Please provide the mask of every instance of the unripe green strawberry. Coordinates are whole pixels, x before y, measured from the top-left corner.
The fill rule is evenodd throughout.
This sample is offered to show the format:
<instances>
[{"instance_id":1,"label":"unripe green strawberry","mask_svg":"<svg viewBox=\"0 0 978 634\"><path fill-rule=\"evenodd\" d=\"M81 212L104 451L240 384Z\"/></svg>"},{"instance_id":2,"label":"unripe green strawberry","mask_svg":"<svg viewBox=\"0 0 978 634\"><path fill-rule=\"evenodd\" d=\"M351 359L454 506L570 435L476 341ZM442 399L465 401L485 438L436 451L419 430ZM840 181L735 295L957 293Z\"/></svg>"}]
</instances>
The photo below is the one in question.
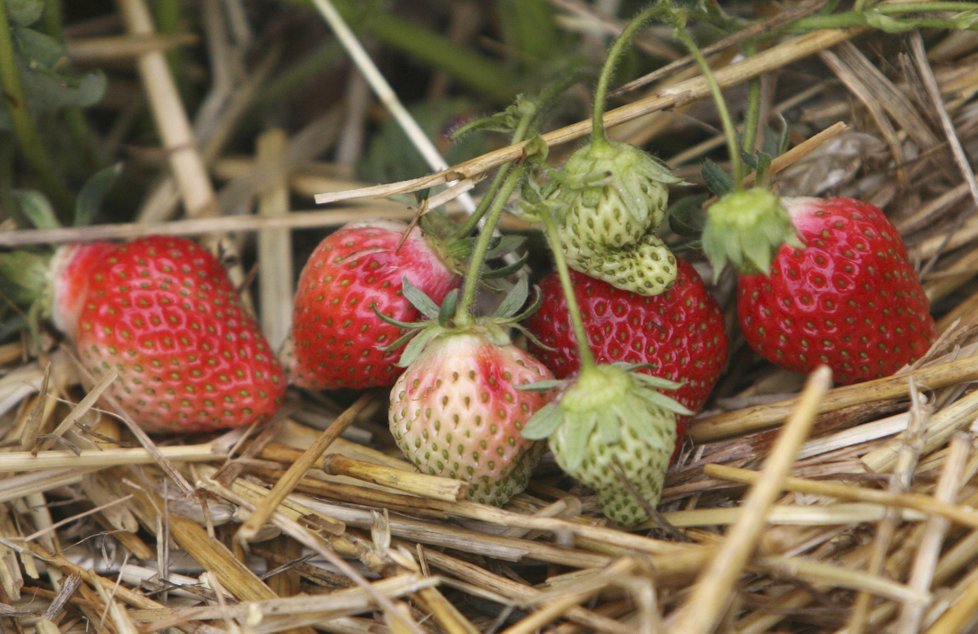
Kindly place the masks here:
<instances>
[{"instance_id":1,"label":"unripe green strawberry","mask_svg":"<svg viewBox=\"0 0 978 634\"><path fill-rule=\"evenodd\" d=\"M591 277L604 281L619 289L647 296L658 295L670 287L677 274L677 265L675 256L659 237L651 233L647 234L634 244L619 248L610 248L597 252L592 252L580 249L577 244L563 229L561 236L568 264L572 268Z\"/></svg>"},{"instance_id":2,"label":"unripe green strawberry","mask_svg":"<svg viewBox=\"0 0 978 634\"><path fill-rule=\"evenodd\" d=\"M649 518L645 506L654 508L659 500L676 437L676 415L691 412L657 390L675 388L679 384L631 371L632 366L598 365L585 367L554 401L543 407L524 428L523 435L533 440L546 438L558 464L567 473L596 491L603 513L615 522L627 526L637 525Z\"/></svg>"},{"instance_id":3,"label":"unripe green strawberry","mask_svg":"<svg viewBox=\"0 0 978 634\"><path fill-rule=\"evenodd\" d=\"M524 489L544 450L544 445L524 438L520 433L527 420L550 399L548 393L521 391L518 386L553 378L549 370L531 355L513 345L501 330L487 326L454 331L437 327L420 334L403 354L411 361L392 389L389 416L390 429L399 448L418 469L426 473L463 480L469 483L468 498L483 503L500 506ZM412 361L412 347L423 348Z\"/></svg>"},{"instance_id":4,"label":"unripe green strawberry","mask_svg":"<svg viewBox=\"0 0 978 634\"><path fill-rule=\"evenodd\" d=\"M565 242L585 256L597 256L606 250L626 247L642 240L663 223L668 199L667 185L680 182L667 168L649 154L634 146L619 142L601 141L592 143L574 152L558 174L557 213Z\"/></svg>"}]
</instances>

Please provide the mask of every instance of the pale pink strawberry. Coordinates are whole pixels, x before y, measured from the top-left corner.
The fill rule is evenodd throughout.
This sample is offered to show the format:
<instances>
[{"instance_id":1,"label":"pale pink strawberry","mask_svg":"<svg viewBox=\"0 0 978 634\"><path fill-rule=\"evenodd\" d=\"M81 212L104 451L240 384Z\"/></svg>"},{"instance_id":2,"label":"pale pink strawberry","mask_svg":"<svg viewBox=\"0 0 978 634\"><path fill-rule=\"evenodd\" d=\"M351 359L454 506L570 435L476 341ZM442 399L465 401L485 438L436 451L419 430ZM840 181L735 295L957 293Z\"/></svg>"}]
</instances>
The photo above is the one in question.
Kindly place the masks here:
<instances>
[{"instance_id":1,"label":"pale pink strawberry","mask_svg":"<svg viewBox=\"0 0 978 634\"><path fill-rule=\"evenodd\" d=\"M436 329L422 333L411 343L423 348L392 388L389 415L390 429L399 448L422 472L463 480L469 483L468 498L487 504L502 505L514 495L524 490L545 446L522 437L521 430L530 417L549 400L551 393L519 390L519 386L554 379L550 371L530 354L517 347L497 328L474 327L463 330Z\"/></svg>"}]
</instances>

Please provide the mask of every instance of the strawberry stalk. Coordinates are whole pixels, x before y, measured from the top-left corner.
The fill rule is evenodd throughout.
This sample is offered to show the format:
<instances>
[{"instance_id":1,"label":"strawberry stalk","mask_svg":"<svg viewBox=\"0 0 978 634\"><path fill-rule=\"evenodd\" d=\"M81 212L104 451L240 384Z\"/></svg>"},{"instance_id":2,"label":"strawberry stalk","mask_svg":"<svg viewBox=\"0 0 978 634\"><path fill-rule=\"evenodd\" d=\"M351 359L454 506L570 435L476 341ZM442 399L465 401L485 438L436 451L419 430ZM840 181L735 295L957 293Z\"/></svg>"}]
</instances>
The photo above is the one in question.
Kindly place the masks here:
<instances>
[{"instance_id":1,"label":"strawberry stalk","mask_svg":"<svg viewBox=\"0 0 978 634\"><path fill-rule=\"evenodd\" d=\"M555 266L565 298L570 319L577 345L581 373L583 374L593 369L596 364L593 353L588 342L586 330L575 294L568 267L561 243L558 229L549 210L543 206L540 214L545 230L546 237L551 249Z\"/></svg>"},{"instance_id":2,"label":"strawberry stalk","mask_svg":"<svg viewBox=\"0 0 978 634\"><path fill-rule=\"evenodd\" d=\"M735 188L709 207L706 225L702 236L703 248L717 278L729 260L739 273L767 273L778 250L785 243L802 247L790 218L779 197L764 185L743 190L744 165L733 121L719 85L706 59L686 28L685 13L671 8L669 3L670 9L669 18L676 36L687 48L703 74L718 112L726 140Z\"/></svg>"},{"instance_id":3,"label":"strawberry stalk","mask_svg":"<svg viewBox=\"0 0 978 634\"><path fill-rule=\"evenodd\" d=\"M640 13L627 24L613 44L610 50L600 73L596 89L592 118L592 145L606 144L607 140L603 120L608 90L615 69L622 54L631 43L635 34L649 21L662 13L668 8L661 6L655 6L644 10Z\"/></svg>"},{"instance_id":4,"label":"strawberry stalk","mask_svg":"<svg viewBox=\"0 0 978 634\"><path fill-rule=\"evenodd\" d=\"M674 10L670 14L670 19L676 36L687 49L701 70L717 109L727 143L735 189L739 191L742 187L744 171L740 147L738 143L735 127L719 85L702 51L690 35L685 25L685 14Z\"/></svg>"},{"instance_id":5,"label":"strawberry stalk","mask_svg":"<svg viewBox=\"0 0 978 634\"><path fill-rule=\"evenodd\" d=\"M527 172L524 162L508 164L501 169L495 180L500 181L494 195L484 197L489 202L484 213L484 223L480 234L473 248L454 318L456 326L469 326L474 324L475 319L472 309L474 305L483 266L493 240L493 234L507 203ZM513 136L514 142L519 142L525 137L537 113L536 107L524 110ZM469 220L466 227L471 223L473 229L478 220L477 211Z\"/></svg>"},{"instance_id":6,"label":"strawberry stalk","mask_svg":"<svg viewBox=\"0 0 978 634\"><path fill-rule=\"evenodd\" d=\"M506 163L498 170L485 194L477 207L456 233L457 238L464 238L474 231L485 216L490 205L495 201L500 190L506 182L515 163ZM520 101L521 117L511 139L511 144L516 144L524 141L529 131L531 125L539 110L535 103L530 100Z\"/></svg>"},{"instance_id":7,"label":"strawberry stalk","mask_svg":"<svg viewBox=\"0 0 978 634\"><path fill-rule=\"evenodd\" d=\"M465 277L461 294L454 318L455 325L460 327L474 325L475 319L472 308L475 301L485 259L492 243L494 231L499 222L508 200L518 186L527 169L521 164L516 166L508 173L486 212L484 225L474 246Z\"/></svg>"}]
</instances>

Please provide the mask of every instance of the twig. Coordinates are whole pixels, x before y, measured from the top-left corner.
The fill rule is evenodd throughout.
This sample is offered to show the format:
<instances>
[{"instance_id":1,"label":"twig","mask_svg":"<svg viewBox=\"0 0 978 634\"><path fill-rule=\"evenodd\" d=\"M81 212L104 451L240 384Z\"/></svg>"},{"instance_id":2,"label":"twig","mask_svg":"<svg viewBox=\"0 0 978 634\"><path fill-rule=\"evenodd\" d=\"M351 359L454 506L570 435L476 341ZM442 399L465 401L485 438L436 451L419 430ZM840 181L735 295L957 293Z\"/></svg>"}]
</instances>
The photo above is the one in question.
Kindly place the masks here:
<instances>
[{"instance_id":1,"label":"twig","mask_svg":"<svg viewBox=\"0 0 978 634\"><path fill-rule=\"evenodd\" d=\"M914 562L908 586L920 593L927 593L930 589L937 562L948 527L948 520L941 517L932 517L927 523ZM962 475L972 445L967 436L960 434L953 437L934 496L935 500L950 504L954 501L962 484ZM927 604L919 601L905 601L894 631L898 633L912 634L919 631Z\"/></svg>"},{"instance_id":2,"label":"twig","mask_svg":"<svg viewBox=\"0 0 978 634\"><path fill-rule=\"evenodd\" d=\"M218 211L214 194L206 168L198 150L195 137L164 55L160 50L154 50L145 53L138 58L138 65L151 108L163 142L169 154L170 165L189 216L216 215ZM150 13L144 0L118 0L118 6L129 31L134 35L153 35L155 30Z\"/></svg>"},{"instance_id":3,"label":"twig","mask_svg":"<svg viewBox=\"0 0 978 634\"><path fill-rule=\"evenodd\" d=\"M313 0L313 3L323 16L347 51L370 86L380 100L389 110L410 140L433 170L444 170L448 167L446 162L437 149L400 101L396 93L391 87L345 22L330 0ZM476 207L469 194L463 194L459 199L467 211L472 212Z\"/></svg>"},{"instance_id":4,"label":"twig","mask_svg":"<svg viewBox=\"0 0 978 634\"><path fill-rule=\"evenodd\" d=\"M373 395L369 393L363 395L340 415L332 423L300 457L295 461L278 481L268 495L236 532L235 538L239 543L246 544L256 537L261 526L265 524L279 505L294 488L297 483L319 460L332 443L347 427L353 423L361 410L371 402Z\"/></svg>"},{"instance_id":5,"label":"twig","mask_svg":"<svg viewBox=\"0 0 978 634\"><path fill-rule=\"evenodd\" d=\"M720 87L730 87L779 68L859 35L860 29L817 31L780 44L737 63L716 70L714 74ZM524 142L493 151L425 177L377 186L337 192L322 193L315 196L315 203L322 204L358 198L381 197L427 189L451 180L473 177L507 162L519 159L524 151ZM660 90L650 96L606 112L603 120L607 129L651 113L686 104L709 96L709 89L703 77L694 77ZM591 120L585 120L544 134L540 137L551 147L579 139L591 132Z\"/></svg>"},{"instance_id":6,"label":"twig","mask_svg":"<svg viewBox=\"0 0 978 634\"><path fill-rule=\"evenodd\" d=\"M675 631L691 634L711 632L728 604L733 585L756 547L770 507L780 491L794 461L798 450L807 437L819 410L820 402L828 390L831 382L831 371L823 365L812 373L793 413L787 422L764 465L762 479L751 488L742 505L740 519L732 526L713 559L698 577L690 594L678 610L676 621L671 628Z\"/></svg>"}]
</instances>

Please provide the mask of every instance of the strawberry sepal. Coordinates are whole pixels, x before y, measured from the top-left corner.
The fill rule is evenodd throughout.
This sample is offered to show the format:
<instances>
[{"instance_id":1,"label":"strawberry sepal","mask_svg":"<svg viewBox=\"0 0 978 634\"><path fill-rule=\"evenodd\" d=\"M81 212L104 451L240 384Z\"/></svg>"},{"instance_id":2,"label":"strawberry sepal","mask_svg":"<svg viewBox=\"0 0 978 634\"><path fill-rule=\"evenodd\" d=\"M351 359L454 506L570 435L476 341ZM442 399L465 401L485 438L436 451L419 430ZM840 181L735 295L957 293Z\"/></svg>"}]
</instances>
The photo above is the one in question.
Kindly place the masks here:
<instances>
[{"instance_id":1,"label":"strawberry sepal","mask_svg":"<svg viewBox=\"0 0 978 634\"><path fill-rule=\"evenodd\" d=\"M722 197L708 209L707 220L703 235L703 249L718 277L728 262L741 274L768 273L774 257L783 244L802 247L795 228L787 211L778 196L766 188L757 187L749 190L736 191Z\"/></svg>"}]
</instances>

